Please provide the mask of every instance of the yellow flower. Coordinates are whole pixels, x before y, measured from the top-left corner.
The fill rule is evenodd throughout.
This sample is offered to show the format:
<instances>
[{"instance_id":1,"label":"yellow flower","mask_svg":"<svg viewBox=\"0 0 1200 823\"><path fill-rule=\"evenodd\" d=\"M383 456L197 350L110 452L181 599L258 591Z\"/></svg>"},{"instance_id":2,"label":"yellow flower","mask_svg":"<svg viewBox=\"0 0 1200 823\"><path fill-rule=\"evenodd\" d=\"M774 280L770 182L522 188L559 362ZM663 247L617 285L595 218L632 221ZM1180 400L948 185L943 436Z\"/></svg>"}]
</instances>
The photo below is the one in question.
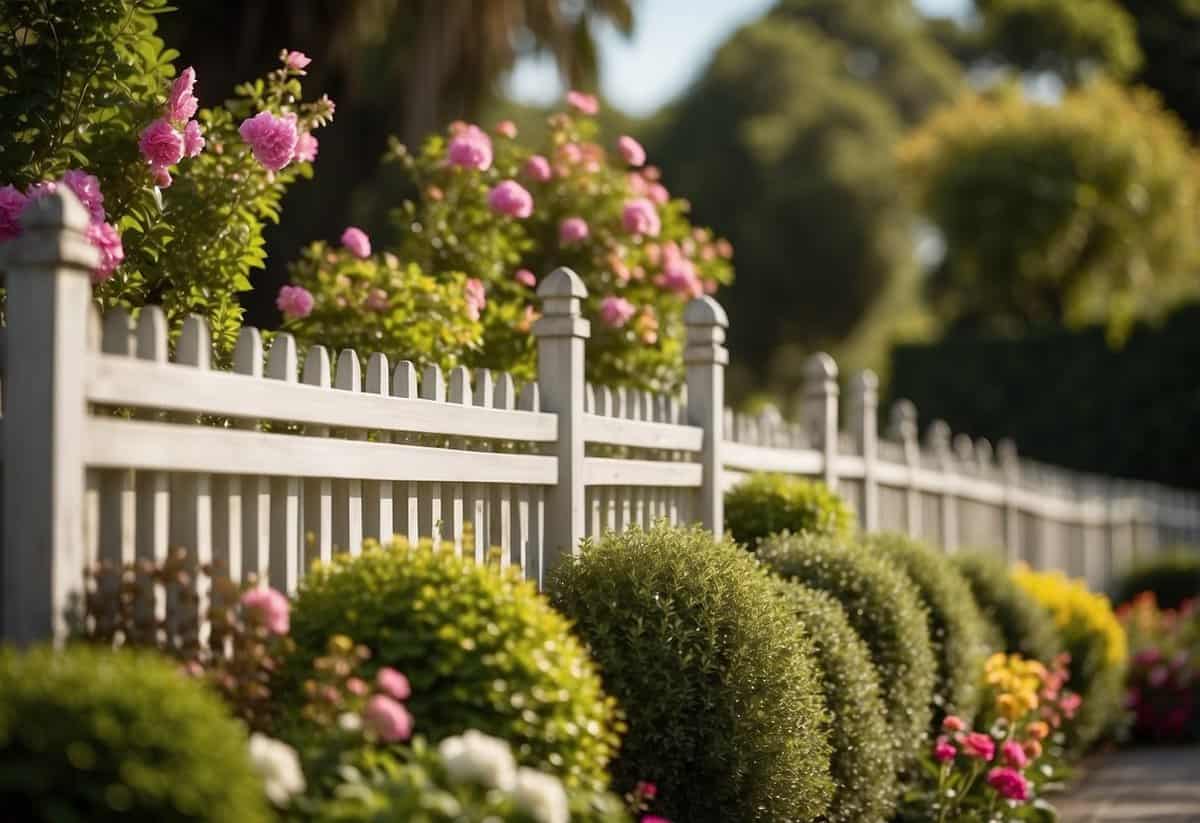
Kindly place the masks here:
<instances>
[{"instance_id":1,"label":"yellow flower","mask_svg":"<svg viewBox=\"0 0 1200 823\"><path fill-rule=\"evenodd\" d=\"M1000 716L1010 721L1014 721L1024 714L1024 710L1019 701L1014 695L1007 693L999 695L996 699L996 707Z\"/></svg>"}]
</instances>

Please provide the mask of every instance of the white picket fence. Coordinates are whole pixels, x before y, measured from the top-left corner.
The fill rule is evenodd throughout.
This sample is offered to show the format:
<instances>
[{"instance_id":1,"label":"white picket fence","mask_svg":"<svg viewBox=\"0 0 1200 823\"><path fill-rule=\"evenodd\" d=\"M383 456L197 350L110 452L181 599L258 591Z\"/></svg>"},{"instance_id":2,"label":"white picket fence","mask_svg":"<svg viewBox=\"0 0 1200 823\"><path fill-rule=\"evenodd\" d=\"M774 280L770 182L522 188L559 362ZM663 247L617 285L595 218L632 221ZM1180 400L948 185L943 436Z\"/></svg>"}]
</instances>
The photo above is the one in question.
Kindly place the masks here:
<instances>
[{"instance_id":1,"label":"white picket fence","mask_svg":"<svg viewBox=\"0 0 1200 823\"><path fill-rule=\"evenodd\" d=\"M88 283L95 253L85 239L86 213L69 193L40 199L29 212L24 236L0 247L7 297L3 366L2 637L22 643L64 635L79 604L84 569L99 562L165 557L170 547L186 547L192 564L215 561L238 576L250 573L292 592L311 561L360 550L364 538L435 537L481 559L493 548L535 580L586 537L664 519L722 530L722 492L747 471L772 470L821 478L850 499L866 528L903 530L946 547L1007 545L1008 556L1085 575L1099 586L1130 559L1170 542L1200 539L1200 495L1084 477L1019 461L1011 445L992 449L934 423L923 447L917 443L915 409L903 403L894 410L887 440L877 437L875 378L867 372L852 379L847 433L839 433L837 366L824 354L810 360L801 423L785 424L775 413L746 418L723 409L726 315L712 298L699 298L687 306L686 396L672 397L588 385L583 375L589 324L580 315L582 280L565 268L546 276L538 290L544 311L534 330L538 344L538 381L518 387L509 375L455 368L449 375L383 354L310 348L301 355L289 334L277 334L266 351L258 330L242 330L231 371L214 369L207 327L198 317L187 320L170 357L165 319L157 308L95 316Z\"/></svg>"}]
</instances>

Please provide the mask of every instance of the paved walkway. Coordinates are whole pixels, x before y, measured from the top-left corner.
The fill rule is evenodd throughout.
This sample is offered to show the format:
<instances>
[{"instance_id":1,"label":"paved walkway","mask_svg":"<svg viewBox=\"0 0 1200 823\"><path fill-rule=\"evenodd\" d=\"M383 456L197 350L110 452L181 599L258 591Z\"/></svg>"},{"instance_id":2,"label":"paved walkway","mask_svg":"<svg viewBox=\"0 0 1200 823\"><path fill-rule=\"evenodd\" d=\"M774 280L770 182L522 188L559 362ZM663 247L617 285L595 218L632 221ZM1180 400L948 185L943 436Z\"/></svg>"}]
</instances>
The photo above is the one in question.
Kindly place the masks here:
<instances>
[{"instance_id":1,"label":"paved walkway","mask_svg":"<svg viewBox=\"0 0 1200 823\"><path fill-rule=\"evenodd\" d=\"M1159 747L1130 750L1103 756L1091 764L1078 786L1066 795L1052 799L1061 814L1062 823L1200 823L1200 747Z\"/></svg>"}]
</instances>

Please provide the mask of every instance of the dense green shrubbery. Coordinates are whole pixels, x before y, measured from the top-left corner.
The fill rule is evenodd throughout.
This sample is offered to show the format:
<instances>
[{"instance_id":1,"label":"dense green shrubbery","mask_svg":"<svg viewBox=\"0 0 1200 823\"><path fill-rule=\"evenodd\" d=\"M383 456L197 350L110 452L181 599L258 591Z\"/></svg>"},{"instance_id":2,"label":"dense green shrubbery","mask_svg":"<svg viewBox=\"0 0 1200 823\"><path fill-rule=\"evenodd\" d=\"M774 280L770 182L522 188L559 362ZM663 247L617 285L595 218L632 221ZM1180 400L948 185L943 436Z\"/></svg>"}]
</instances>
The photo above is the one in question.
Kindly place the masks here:
<instances>
[{"instance_id":1,"label":"dense green shrubbery","mask_svg":"<svg viewBox=\"0 0 1200 823\"><path fill-rule=\"evenodd\" d=\"M833 745L831 769L836 789L826 819L832 823L862 823L889 819L898 793L895 763L889 743L890 735L879 677L871 661L870 650L854 630L843 608L831 595L793 582L780 581L779 590L812 639L831 719L830 739Z\"/></svg>"},{"instance_id":2,"label":"dense green shrubbery","mask_svg":"<svg viewBox=\"0 0 1200 823\"><path fill-rule=\"evenodd\" d=\"M0 650L0 817L32 823L99 823L122 820L255 823L268 820L262 785L250 766L245 730L230 716L216 696L181 673L177 665L148 653L76 647L63 651L39 649L26 653Z\"/></svg>"},{"instance_id":3,"label":"dense green shrubbery","mask_svg":"<svg viewBox=\"0 0 1200 823\"><path fill-rule=\"evenodd\" d=\"M481 565L425 543L415 548L399 539L389 547L367 546L360 556L338 555L332 564L315 567L301 585L290 619L296 650L285 666L283 690L295 696L332 635L346 635L370 649L367 675L386 665L408 674L413 692L407 704L415 719L415 732L435 741L471 728L509 740L520 763L560 774L570 786L601 787L607 783L605 768L618 743L615 705L605 694L588 653L570 633L568 623L518 573Z\"/></svg>"},{"instance_id":4,"label":"dense green shrubbery","mask_svg":"<svg viewBox=\"0 0 1200 823\"><path fill-rule=\"evenodd\" d=\"M838 538L849 538L855 527L854 514L839 496L822 483L783 474L755 473L725 494L725 526L735 540L753 550L761 539L781 531L813 533Z\"/></svg>"},{"instance_id":5,"label":"dense green shrubbery","mask_svg":"<svg viewBox=\"0 0 1200 823\"><path fill-rule=\"evenodd\" d=\"M987 627L966 582L947 561L945 557L927 545L898 534L886 534L867 537L865 543L869 551L878 552L900 567L916 585L929 616L930 634L938 664L938 686L934 696L935 722L940 722L941 715L954 713L969 723L974 718L979 702L979 673L987 651Z\"/></svg>"},{"instance_id":6,"label":"dense green shrubbery","mask_svg":"<svg viewBox=\"0 0 1200 823\"><path fill-rule=\"evenodd\" d=\"M1186 600L1200 597L1200 551L1180 548L1138 563L1122 575L1116 582L1113 592L1114 602L1120 604L1131 602L1138 594L1148 591L1154 593L1159 608L1176 609Z\"/></svg>"},{"instance_id":7,"label":"dense green shrubbery","mask_svg":"<svg viewBox=\"0 0 1200 823\"><path fill-rule=\"evenodd\" d=\"M932 719L931 697L936 685L937 663L931 647L927 616L916 587L901 571L859 546L817 536L781 534L761 542L758 556L782 575L832 595L843 605L853 627L870 648L873 662L879 673L899 766L903 767L921 747Z\"/></svg>"},{"instance_id":8,"label":"dense green shrubbery","mask_svg":"<svg viewBox=\"0 0 1200 823\"><path fill-rule=\"evenodd\" d=\"M603 670L605 682L627 713L630 729L613 768L615 785L626 789L642 778L657 783L665 817L690 823L811 820L825 811L832 791L826 711L811 642L776 592L776 585L752 556L700 529L676 529L661 524L650 530L607 535L556 570L551 589L554 601L575 623Z\"/></svg>"},{"instance_id":9,"label":"dense green shrubbery","mask_svg":"<svg viewBox=\"0 0 1200 823\"><path fill-rule=\"evenodd\" d=\"M991 650L1019 654L1048 664L1063 649L1050 613L1011 579L1009 569L1002 559L981 553L967 553L953 556L953 564L968 582L975 601L989 625L987 639Z\"/></svg>"}]
</instances>

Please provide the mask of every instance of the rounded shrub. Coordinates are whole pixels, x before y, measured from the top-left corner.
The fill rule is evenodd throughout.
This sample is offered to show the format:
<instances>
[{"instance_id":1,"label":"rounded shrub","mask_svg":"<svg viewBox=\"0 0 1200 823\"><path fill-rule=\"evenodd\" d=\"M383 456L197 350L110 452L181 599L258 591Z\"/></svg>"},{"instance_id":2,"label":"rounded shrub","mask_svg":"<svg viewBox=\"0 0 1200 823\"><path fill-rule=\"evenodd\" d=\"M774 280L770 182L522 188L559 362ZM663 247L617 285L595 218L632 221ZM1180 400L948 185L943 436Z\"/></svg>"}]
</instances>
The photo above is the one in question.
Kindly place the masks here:
<instances>
[{"instance_id":1,"label":"rounded shrub","mask_svg":"<svg viewBox=\"0 0 1200 823\"><path fill-rule=\"evenodd\" d=\"M934 697L935 713L934 722L939 723L944 714L954 714L970 722L979 708L979 674L988 651L986 623L976 604L966 580L946 561L946 557L927 545L898 533L868 536L864 541L868 551L880 554L901 569L915 584L928 614L931 640L938 667L938 682Z\"/></svg>"},{"instance_id":2,"label":"rounded shrub","mask_svg":"<svg viewBox=\"0 0 1200 823\"><path fill-rule=\"evenodd\" d=\"M813 533L846 539L853 533L855 526L854 514L843 500L824 484L789 475L769 473L755 473L729 490L725 496L725 526L735 540L753 550L761 539L781 531Z\"/></svg>"},{"instance_id":3,"label":"rounded shrub","mask_svg":"<svg viewBox=\"0 0 1200 823\"><path fill-rule=\"evenodd\" d=\"M607 785L606 767L618 744L619 722L614 701L604 693L599 676L584 646L570 633L567 621L518 573L457 556L450 545L435 547L426 540L414 547L399 539L385 548L369 543L359 556L337 555L332 563L316 566L302 583L290 615L295 651L284 666L282 692L297 696L332 635L346 635L372 652L362 670L371 677L384 665L406 673L412 688L406 704L414 718L414 732L434 742L473 729L507 740L520 764L555 773L572 786L599 788Z\"/></svg>"},{"instance_id":4,"label":"rounded shrub","mask_svg":"<svg viewBox=\"0 0 1200 823\"><path fill-rule=\"evenodd\" d=\"M643 779L657 784L662 816L691 823L738 821L807 821L824 813L832 792L827 715L812 644L780 596L766 569L735 544L703 530L675 528L660 524L648 531L635 529L590 543L554 571L551 588L553 601L575 624L601 666L606 684L625 709L630 727L613 768L614 783L624 791Z\"/></svg>"},{"instance_id":5,"label":"rounded shrub","mask_svg":"<svg viewBox=\"0 0 1200 823\"><path fill-rule=\"evenodd\" d=\"M879 677L871 660L870 650L851 625L843 608L831 595L790 581L780 580L779 592L812 639L831 720L830 739L833 746L831 771L836 790L825 818L831 823L871 823L890 819L899 789Z\"/></svg>"},{"instance_id":6,"label":"rounded shrub","mask_svg":"<svg viewBox=\"0 0 1200 823\"><path fill-rule=\"evenodd\" d=\"M937 665L930 640L927 617L915 585L898 569L859 546L814 535L780 534L762 541L758 556L785 578L827 592L842 604L855 630L871 650L871 658L879 674L898 766L903 769L922 746L932 720L932 696L936 683Z\"/></svg>"},{"instance_id":7,"label":"rounded shrub","mask_svg":"<svg viewBox=\"0 0 1200 823\"><path fill-rule=\"evenodd\" d=\"M1063 649L1052 617L1048 611L1012 580L1007 564L998 557L982 553L965 553L952 555L951 562L968 583L976 603L987 622L987 642L991 652L1015 653L1048 664Z\"/></svg>"},{"instance_id":8,"label":"rounded shrub","mask_svg":"<svg viewBox=\"0 0 1200 823\"><path fill-rule=\"evenodd\" d=\"M105 823L109 821L144 820L159 823L223 823L227 821L258 823L269 819L262 782L251 767L246 733L215 694L181 673L178 666L154 654L130 650L114 651L81 646L59 651L43 648L23 653L8 649L0 650L0 801L5 819L37 823Z\"/></svg>"},{"instance_id":9,"label":"rounded shrub","mask_svg":"<svg viewBox=\"0 0 1200 823\"><path fill-rule=\"evenodd\" d=\"M1132 601L1138 595L1144 592L1153 593L1160 608L1175 609L1188 600L1200 597L1200 551L1195 550L1177 549L1136 564L1118 579L1113 589L1114 603L1124 604Z\"/></svg>"}]
</instances>

